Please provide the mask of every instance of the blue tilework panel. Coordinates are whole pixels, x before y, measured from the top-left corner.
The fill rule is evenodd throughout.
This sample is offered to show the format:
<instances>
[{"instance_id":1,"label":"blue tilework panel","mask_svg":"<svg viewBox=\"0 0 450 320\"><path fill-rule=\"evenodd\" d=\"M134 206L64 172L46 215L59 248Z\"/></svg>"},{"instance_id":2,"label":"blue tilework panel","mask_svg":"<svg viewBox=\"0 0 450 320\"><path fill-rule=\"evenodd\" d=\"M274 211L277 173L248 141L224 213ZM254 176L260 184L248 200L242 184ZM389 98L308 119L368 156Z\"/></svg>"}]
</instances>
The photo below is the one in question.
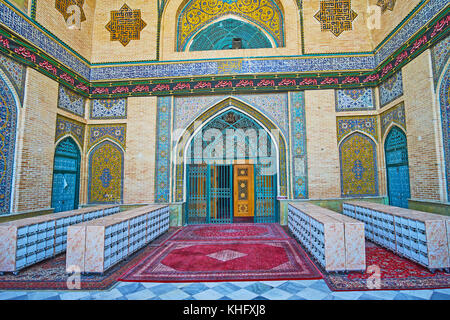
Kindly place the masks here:
<instances>
[{"instance_id":1,"label":"blue tilework panel","mask_svg":"<svg viewBox=\"0 0 450 320\"><path fill-rule=\"evenodd\" d=\"M61 85L60 84L59 89L58 108L62 109L79 116L84 118L85 112L85 105L86 99L82 96L67 88Z\"/></svg>"},{"instance_id":2,"label":"blue tilework panel","mask_svg":"<svg viewBox=\"0 0 450 320\"><path fill-rule=\"evenodd\" d=\"M66 118L62 116L58 115L56 122L56 127L55 142L67 135L71 136L78 142L81 147L83 147L84 143L85 130L85 126L84 124L71 119Z\"/></svg>"},{"instance_id":3,"label":"blue tilework panel","mask_svg":"<svg viewBox=\"0 0 450 320\"><path fill-rule=\"evenodd\" d=\"M382 83L379 87L380 102L381 108L403 95L403 87L402 72L400 71L395 74Z\"/></svg>"},{"instance_id":4,"label":"blue tilework panel","mask_svg":"<svg viewBox=\"0 0 450 320\"><path fill-rule=\"evenodd\" d=\"M286 138L289 136L288 99L288 93L269 93L267 94L244 94L232 95L233 97L246 103L257 109L261 112L278 126ZM203 96L175 97L174 100L174 117L173 121L174 125L174 130L180 129L184 129L193 121L204 112L226 98L230 97L230 95L207 95ZM182 131L174 137L174 141L178 139Z\"/></svg>"},{"instance_id":5,"label":"blue tilework panel","mask_svg":"<svg viewBox=\"0 0 450 320\"><path fill-rule=\"evenodd\" d=\"M10 212L12 186L14 169L14 161L16 137L17 117L17 106L12 91L0 74L0 138L1 142L0 147L0 173L1 177L0 182L0 215L9 214Z\"/></svg>"},{"instance_id":6,"label":"blue tilework panel","mask_svg":"<svg viewBox=\"0 0 450 320\"><path fill-rule=\"evenodd\" d=\"M25 66L9 58L4 55L0 54L0 68L8 77L11 81L21 100L23 103L23 99L25 84L25 78L26 70Z\"/></svg>"},{"instance_id":7,"label":"blue tilework panel","mask_svg":"<svg viewBox=\"0 0 450 320\"><path fill-rule=\"evenodd\" d=\"M437 85L440 76L444 70L446 64L449 58L450 54L450 36L449 36L434 46L432 50L433 70L435 83Z\"/></svg>"},{"instance_id":8,"label":"blue tilework panel","mask_svg":"<svg viewBox=\"0 0 450 320\"><path fill-rule=\"evenodd\" d=\"M94 145L102 140L109 139L113 141L119 145L124 149L126 149L126 124L115 124L113 125L93 125L89 126L88 143L88 150Z\"/></svg>"},{"instance_id":9,"label":"blue tilework panel","mask_svg":"<svg viewBox=\"0 0 450 320\"><path fill-rule=\"evenodd\" d=\"M335 90L336 98L336 111L351 111L370 110L374 110L375 108L373 89L371 88L359 88L355 89Z\"/></svg>"},{"instance_id":10,"label":"blue tilework panel","mask_svg":"<svg viewBox=\"0 0 450 320\"><path fill-rule=\"evenodd\" d=\"M90 112L90 119L127 119L127 99L95 99L91 101Z\"/></svg>"},{"instance_id":11,"label":"blue tilework panel","mask_svg":"<svg viewBox=\"0 0 450 320\"><path fill-rule=\"evenodd\" d=\"M305 107L304 92L290 92L291 106L291 117L292 115L291 123L292 157L293 193L294 199L304 199L308 198L308 185L307 162L306 136L305 113Z\"/></svg>"},{"instance_id":12,"label":"blue tilework panel","mask_svg":"<svg viewBox=\"0 0 450 320\"><path fill-rule=\"evenodd\" d=\"M155 185L155 202L163 203L169 202L170 170L170 157L171 135L170 125L172 101L172 97L158 97L157 108L157 129L156 150Z\"/></svg>"},{"instance_id":13,"label":"blue tilework panel","mask_svg":"<svg viewBox=\"0 0 450 320\"><path fill-rule=\"evenodd\" d=\"M408 20L404 26L389 39L381 47L375 56L375 63L377 66L379 65L399 48L421 28L426 22L431 20L435 16L448 5L448 1L436 0L430 0L428 1L422 1L422 3L426 2L425 3L410 20Z\"/></svg>"},{"instance_id":14,"label":"blue tilework panel","mask_svg":"<svg viewBox=\"0 0 450 320\"><path fill-rule=\"evenodd\" d=\"M442 126L443 132L443 139L445 162L446 177L447 185L447 189L448 199L450 199L450 68L447 66L439 91L439 95L441 111Z\"/></svg>"},{"instance_id":15,"label":"blue tilework panel","mask_svg":"<svg viewBox=\"0 0 450 320\"><path fill-rule=\"evenodd\" d=\"M353 117L337 117L337 133L338 143L346 136L350 133L356 131L360 131L369 135L372 136L375 141L378 141L378 133L377 116L357 116Z\"/></svg>"},{"instance_id":16,"label":"blue tilework panel","mask_svg":"<svg viewBox=\"0 0 450 320\"><path fill-rule=\"evenodd\" d=\"M381 124L381 137L385 137L384 136L391 123L397 124L406 130L406 121L404 104L403 102L398 105L382 113L380 118Z\"/></svg>"}]
</instances>

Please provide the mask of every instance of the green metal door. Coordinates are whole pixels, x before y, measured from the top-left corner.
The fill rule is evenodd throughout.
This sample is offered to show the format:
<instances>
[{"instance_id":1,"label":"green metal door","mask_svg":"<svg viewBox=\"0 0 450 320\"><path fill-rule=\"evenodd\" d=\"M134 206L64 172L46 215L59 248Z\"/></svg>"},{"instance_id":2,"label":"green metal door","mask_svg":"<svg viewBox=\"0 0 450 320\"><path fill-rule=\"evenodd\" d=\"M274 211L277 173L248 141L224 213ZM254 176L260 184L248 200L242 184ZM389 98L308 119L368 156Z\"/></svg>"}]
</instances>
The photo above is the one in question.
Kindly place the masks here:
<instances>
[{"instance_id":1,"label":"green metal door","mask_svg":"<svg viewBox=\"0 0 450 320\"><path fill-rule=\"evenodd\" d=\"M187 193L186 224L225 223L232 223L233 212L232 181L232 169L231 165L218 165L195 164L187 166Z\"/></svg>"},{"instance_id":2,"label":"green metal door","mask_svg":"<svg viewBox=\"0 0 450 320\"><path fill-rule=\"evenodd\" d=\"M71 138L66 138L59 143L55 151L53 176L52 199L51 205L55 213L58 212L73 210L78 208L79 188L80 155L80 153L76 144Z\"/></svg>"},{"instance_id":3,"label":"green metal door","mask_svg":"<svg viewBox=\"0 0 450 320\"><path fill-rule=\"evenodd\" d=\"M277 174L271 175L266 173L264 169L265 166L261 164L255 165L255 219L254 217L255 223L273 223L278 222L278 211L276 198L277 192L276 188L277 182Z\"/></svg>"}]
</instances>

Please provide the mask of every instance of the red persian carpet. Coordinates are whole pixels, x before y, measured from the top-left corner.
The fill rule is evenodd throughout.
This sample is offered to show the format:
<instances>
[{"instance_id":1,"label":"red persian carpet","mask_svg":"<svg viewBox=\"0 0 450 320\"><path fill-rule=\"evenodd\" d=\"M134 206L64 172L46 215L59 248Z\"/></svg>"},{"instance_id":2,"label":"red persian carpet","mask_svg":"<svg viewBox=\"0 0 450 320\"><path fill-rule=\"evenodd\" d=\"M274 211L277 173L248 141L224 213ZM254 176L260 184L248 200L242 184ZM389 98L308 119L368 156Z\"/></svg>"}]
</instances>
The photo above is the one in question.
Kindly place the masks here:
<instances>
[{"instance_id":1,"label":"red persian carpet","mask_svg":"<svg viewBox=\"0 0 450 320\"><path fill-rule=\"evenodd\" d=\"M67 283L69 276L66 272L66 263L65 254L62 254L52 259L44 261L23 270L16 276L11 274L0 275L0 290L69 290ZM118 278L128 269L153 251L162 244L180 229L175 228L171 228L168 233L164 234L147 246L131 255L128 259L119 263L111 268L101 275L99 274L81 275L80 284L80 290L107 290L117 283Z\"/></svg>"},{"instance_id":2,"label":"red persian carpet","mask_svg":"<svg viewBox=\"0 0 450 320\"><path fill-rule=\"evenodd\" d=\"M404 290L433 289L450 288L450 274L443 272L432 273L422 266L410 260L401 257L388 250L366 240L366 264L367 268L365 273L353 272L346 274L327 274L323 272L325 281L332 291L388 290Z\"/></svg>"},{"instance_id":3,"label":"red persian carpet","mask_svg":"<svg viewBox=\"0 0 450 320\"><path fill-rule=\"evenodd\" d=\"M269 223L263 224L237 224L215 225L193 225L183 228L175 235L170 239L173 240L205 241L212 240L248 240L246 239L255 240L259 239L270 240L285 240L290 238L279 224Z\"/></svg>"},{"instance_id":4,"label":"red persian carpet","mask_svg":"<svg viewBox=\"0 0 450 320\"><path fill-rule=\"evenodd\" d=\"M163 246L152 252L145 258L122 275L118 281L135 282L153 282L238 281L261 280L286 280L319 279L323 277L295 240L271 240L259 239L255 240L207 241L177 241L173 238Z\"/></svg>"}]
</instances>

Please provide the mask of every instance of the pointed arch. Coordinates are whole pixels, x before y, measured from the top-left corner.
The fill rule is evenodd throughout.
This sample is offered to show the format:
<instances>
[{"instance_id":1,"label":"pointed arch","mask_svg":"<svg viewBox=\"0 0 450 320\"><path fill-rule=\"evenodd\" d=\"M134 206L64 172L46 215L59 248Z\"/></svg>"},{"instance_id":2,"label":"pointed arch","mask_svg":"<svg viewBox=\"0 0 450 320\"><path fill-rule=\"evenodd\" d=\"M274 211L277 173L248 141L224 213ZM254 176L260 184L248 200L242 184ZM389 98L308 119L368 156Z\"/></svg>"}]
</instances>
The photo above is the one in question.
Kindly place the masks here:
<instances>
[{"instance_id":1,"label":"pointed arch","mask_svg":"<svg viewBox=\"0 0 450 320\"><path fill-rule=\"evenodd\" d=\"M273 48L278 46L275 39L263 29L251 22L241 18L232 16L226 16L213 21L193 34L183 49L185 51L196 51L217 50L232 49L232 43L235 38L241 39L242 49Z\"/></svg>"},{"instance_id":2,"label":"pointed arch","mask_svg":"<svg viewBox=\"0 0 450 320\"><path fill-rule=\"evenodd\" d=\"M353 132L345 137L341 142L339 146L341 177L341 189L342 197L365 196L378 196L378 183L377 154L376 143L367 134L360 132Z\"/></svg>"},{"instance_id":3,"label":"pointed arch","mask_svg":"<svg viewBox=\"0 0 450 320\"><path fill-rule=\"evenodd\" d=\"M122 203L123 197L124 156L123 149L117 144L108 139L104 139L93 147L88 154L88 203L93 204Z\"/></svg>"},{"instance_id":4,"label":"pointed arch","mask_svg":"<svg viewBox=\"0 0 450 320\"><path fill-rule=\"evenodd\" d=\"M51 206L54 210L55 213L58 212L73 210L77 209L79 204L80 178L81 149L74 138L69 135L67 135L58 141L55 148L53 172Z\"/></svg>"},{"instance_id":5,"label":"pointed arch","mask_svg":"<svg viewBox=\"0 0 450 320\"><path fill-rule=\"evenodd\" d=\"M173 198L178 202L183 202L186 198L186 175L186 151L192 139L199 130L207 123L218 115L230 109L234 109L246 115L255 121L268 132L277 150L277 155L276 153L278 176L278 196L287 197L287 166L286 162L287 152L287 148L286 140L280 128L257 109L232 97L230 97L221 101L212 107L208 109L195 119L190 124L174 146L173 153L173 158L175 178L175 182L173 190L174 194Z\"/></svg>"},{"instance_id":6,"label":"pointed arch","mask_svg":"<svg viewBox=\"0 0 450 320\"><path fill-rule=\"evenodd\" d=\"M446 187L447 201L450 201L450 62L447 63L445 70L442 74L440 79L438 83L438 96L440 108L440 112L442 128L442 132L444 159L444 171Z\"/></svg>"},{"instance_id":7,"label":"pointed arch","mask_svg":"<svg viewBox=\"0 0 450 320\"><path fill-rule=\"evenodd\" d=\"M275 41L278 47L282 47L285 45L284 32L284 10L280 0L258 0L254 1L234 0L219 0L212 2L205 2L201 0L184 0L178 8L176 16L176 31L177 35L176 44L177 51L183 51L186 47L186 45L195 34L206 25L224 16L231 14L244 18L256 25L270 35Z\"/></svg>"},{"instance_id":8,"label":"pointed arch","mask_svg":"<svg viewBox=\"0 0 450 320\"><path fill-rule=\"evenodd\" d=\"M411 196L410 189L410 183L408 159L407 138L402 128L396 125L390 127L386 137L384 144L386 163L386 173L389 204L395 206L408 208L408 200Z\"/></svg>"},{"instance_id":9,"label":"pointed arch","mask_svg":"<svg viewBox=\"0 0 450 320\"><path fill-rule=\"evenodd\" d=\"M13 186L14 184L15 162L17 150L16 151L17 139L18 117L20 102L19 96L13 86L12 83L4 72L0 69L0 138L2 142L0 145L0 215L8 214L11 213L11 209L14 190Z\"/></svg>"}]
</instances>

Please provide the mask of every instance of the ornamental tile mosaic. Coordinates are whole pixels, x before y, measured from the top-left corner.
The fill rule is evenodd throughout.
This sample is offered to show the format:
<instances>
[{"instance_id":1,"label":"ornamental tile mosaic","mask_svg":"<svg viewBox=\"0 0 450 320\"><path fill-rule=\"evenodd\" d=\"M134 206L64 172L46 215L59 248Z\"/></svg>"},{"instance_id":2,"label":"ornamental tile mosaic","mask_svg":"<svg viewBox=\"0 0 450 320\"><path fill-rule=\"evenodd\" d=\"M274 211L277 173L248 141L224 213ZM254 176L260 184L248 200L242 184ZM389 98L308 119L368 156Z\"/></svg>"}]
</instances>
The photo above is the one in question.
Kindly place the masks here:
<instances>
[{"instance_id":1,"label":"ornamental tile mosaic","mask_svg":"<svg viewBox=\"0 0 450 320\"><path fill-rule=\"evenodd\" d=\"M403 95L403 87L402 72L400 71L382 83L379 87L380 104L382 108L383 107Z\"/></svg>"},{"instance_id":2,"label":"ornamental tile mosaic","mask_svg":"<svg viewBox=\"0 0 450 320\"><path fill-rule=\"evenodd\" d=\"M284 46L283 16L282 7L278 0L217 0L213 1L195 0L186 0L177 18L178 23L177 30L177 51L183 51L191 38L198 30L219 18L228 15L235 15L241 17L254 23L263 29L272 36L279 46Z\"/></svg>"},{"instance_id":3,"label":"ornamental tile mosaic","mask_svg":"<svg viewBox=\"0 0 450 320\"><path fill-rule=\"evenodd\" d=\"M127 119L127 99L92 99L90 107L90 119Z\"/></svg>"},{"instance_id":4,"label":"ornamental tile mosaic","mask_svg":"<svg viewBox=\"0 0 450 320\"><path fill-rule=\"evenodd\" d=\"M375 58L375 65L379 65L399 48L418 31L423 27L426 22L431 20L435 16L449 4L445 1L437 0L431 0L422 2L415 15L412 16L411 19L407 20L403 26L393 35L388 40L376 53Z\"/></svg>"},{"instance_id":5,"label":"ornamental tile mosaic","mask_svg":"<svg viewBox=\"0 0 450 320\"><path fill-rule=\"evenodd\" d=\"M172 97L158 97L157 108L157 125L156 148L155 185L155 202L162 203L166 203L170 201L170 159L171 137L171 131L170 124L172 104Z\"/></svg>"},{"instance_id":6,"label":"ornamental tile mosaic","mask_svg":"<svg viewBox=\"0 0 450 320\"><path fill-rule=\"evenodd\" d=\"M405 109L404 104L403 102L398 105L382 113L380 118L381 124L381 137L384 137L385 134L389 128L392 123L393 123L400 126L401 127L406 130L406 124Z\"/></svg>"},{"instance_id":7,"label":"ornamental tile mosaic","mask_svg":"<svg viewBox=\"0 0 450 320\"><path fill-rule=\"evenodd\" d=\"M372 139L363 134L357 132L352 134L343 140L339 147L341 168L341 187L342 197L363 196L374 196L378 195L377 161L376 146Z\"/></svg>"},{"instance_id":8,"label":"ornamental tile mosaic","mask_svg":"<svg viewBox=\"0 0 450 320\"><path fill-rule=\"evenodd\" d=\"M65 110L81 117L85 117L85 105L86 99L82 96L71 90L61 85L59 87L58 108Z\"/></svg>"},{"instance_id":9,"label":"ornamental tile mosaic","mask_svg":"<svg viewBox=\"0 0 450 320\"><path fill-rule=\"evenodd\" d=\"M4 3L0 1L0 20L2 24L9 28L17 34L21 36L59 61L64 65L76 72L86 79L90 79L90 69L88 65L62 45L56 38L51 38L43 32L39 31L36 27L27 20Z\"/></svg>"},{"instance_id":10,"label":"ornamental tile mosaic","mask_svg":"<svg viewBox=\"0 0 450 320\"><path fill-rule=\"evenodd\" d=\"M360 131L365 133L372 137L376 141L378 141L378 131L377 116L356 116L354 117L337 117L337 135L338 143L347 135L352 132L356 131Z\"/></svg>"},{"instance_id":11,"label":"ornamental tile mosaic","mask_svg":"<svg viewBox=\"0 0 450 320\"><path fill-rule=\"evenodd\" d=\"M14 169L14 162L16 138L17 116L17 108L13 94L5 79L4 80L0 74L0 137L1 142L0 147L0 215L9 214L11 210L11 197Z\"/></svg>"},{"instance_id":12,"label":"ornamental tile mosaic","mask_svg":"<svg viewBox=\"0 0 450 320\"><path fill-rule=\"evenodd\" d=\"M79 122L62 116L61 115L57 115L56 123L56 127L55 142L59 140L64 136L69 135L75 139L83 149L84 144L85 128L85 124Z\"/></svg>"},{"instance_id":13,"label":"ornamental tile mosaic","mask_svg":"<svg viewBox=\"0 0 450 320\"><path fill-rule=\"evenodd\" d=\"M107 139L110 139L120 145L125 151L126 147L126 124L117 124L111 125L90 125L89 127L87 151L94 145L100 141Z\"/></svg>"},{"instance_id":14,"label":"ornamental tile mosaic","mask_svg":"<svg viewBox=\"0 0 450 320\"><path fill-rule=\"evenodd\" d=\"M450 68L447 67L439 90L439 94L441 113L442 124L445 165L446 175L447 189L448 199L450 199Z\"/></svg>"},{"instance_id":15,"label":"ornamental tile mosaic","mask_svg":"<svg viewBox=\"0 0 450 320\"><path fill-rule=\"evenodd\" d=\"M4 55L0 54L0 68L7 76L12 83L18 95L23 103L24 90L25 86L25 80L26 70L25 66Z\"/></svg>"},{"instance_id":16,"label":"ornamental tile mosaic","mask_svg":"<svg viewBox=\"0 0 450 320\"><path fill-rule=\"evenodd\" d=\"M73 13L70 7L72 6L76 6L79 8L80 12L80 22L86 21L86 16L84 10L83 11L84 0L55 0L55 8L60 12L66 22Z\"/></svg>"},{"instance_id":17,"label":"ornamental tile mosaic","mask_svg":"<svg viewBox=\"0 0 450 320\"><path fill-rule=\"evenodd\" d=\"M211 108L207 108L198 118L200 124L211 119L215 115L226 109L231 107L251 117L256 120L268 130L273 133L278 144L279 152L279 159L278 163L279 173L279 184L278 195L282 197L287 197L288 190L287 181L287 141L290 141L281 135L281 130L263 113L256 108L250 106L246 103L233 97L229 97L228 99L222 100ZM175 195L174 193L175 201L180 202L184 201L184 185L183 181L184 173L184 152L187 142L192 135L199 122L192 122L184 131L187 133L181 136L177 142L175 154L175 164L174 169L176 170L175 177Z\"/></svg>"},{"instance_id":18,"label":"ornamental tile mosaic","mask_svg":"<svg viewBox=\"0 0 450 320\"><path fill-rule=\"evenodd\" d=\"M432 51L433 71L434 75L435 85L437 85L439 78L443 71L449 59L450 55L450 36L449 36L438 43L432 48L431 53Z\"/></svg>"},{"instance_id":19,"label":"ornamental tile mosaic","mask_svg":"<svg viewBox=\"0 0 450 320\"><path fill-rule=\"evenodd\" d=\"M122 150L115 144L109 141L104 141L95 147L89 155L89 169L88 192L88 201L90 204L103 203L121 203L123 198L123 182L124 156Z\"/></svg>"},{"instance_id":20,"label":"ornamental tile mosaic","mask_svg":"<svg viewBox=\"0 0 450 320\"><path fill-rule=\"evenodd\" d=\"M58 42L57 38L51 38L39 30L22 16L5 3L0 2L0 20L5 26L43 50L48 54L79 74L86 79L94 80L129 79L159 77L203 75L212 75L218 73L218 63L213 61L190 63L158 64L149 63L142 66L108 66L90 69L88 65ZM276 59L249 60L243 63L241 73L288 72L331 70L370 70L379 65L399 48L421 28L447 6L446 1L436 0L429 0L420 5L409 20L405 21L404 25L383 44L376 52L375 56L360 56L323 58L302 58L286 60Z\"/></svg>"},{"instance_id":21,"label":"ornamental tile mosaic","mask_svg":"<svg viewBox=\"0 0 450 320\"><path fill-rule=\"evenodd\" d=\"M304 92L290 92L291 106L291 140L292 166L293 188L293 195L294 199L304 199L308 198L308 185L307 162L306 135L305 108Z\"/></svg>"},{"instance_id":22,"label":"ornamental tile mosaic","mask_svg":"<svg viewBox=\"0 0 450 320\"><path fill-rule=\"evenodd\" d=\"M118 41L124 46L128 45L131 40L140 40L140 32L146 27L146 23L141 19L141 10L138 9L136 10L131 9L127 4L124 4L120 10L116 11L111 11L111 18L110 22L106 25L106 29L110 32L110 41Z\"/></svg>"},{"instance_id":23,"label":"ornamental tile mosaic","mask_svg":"<svg viewBox=\"0 0 450 320\"><path fill-rule=\"evenodd\" d=\"M336 111L350 111L371 110L375 110L374 93L372 88L359 88L355 89L335 90L336 100Z\"/></svg>"},{"instance_id":24,"label":"ornamental tile mosaic","mask_svg":"<svg viewBox=\"0 0 450 320\"><path fill-rule=\"evenodd\" d=\"M378 6L382 8L381 9L382 13L383 13L387 10L393 11L396 3L396 0L378 0L377 3Z\"/></svg>"},{"instance_id":25,"label":"ornamental tile mosaic","mask_svg":"<svg viewBox=\"0 0 450 320\"><path fill-rule=\"evenodd\" d=\"M288 97L288 93L270 93L266 94L243 94L231 95L236 98L248 104L262 112L275 123L282 131L286 138L289 136ZM231 96L229 95L207 95L203 96L183 96L174 98L174 130L179 131L174 133L174 140L178 139L184 129L193 121L205 111L220 102Z\"/></svg>"},{"instance_id":26,"label":"ornamental tile mosaic","mask_svg":"<svg viewBox=\"0 0 450 320\"><path fill-rule=\"evenodd\" d=\"M321 23L321 31L330 31L337 37L341 35L345 31L349 31L353 29L352 23L357 18L357 14L351 7L351 0L320 0L320 10L316 13L314 17Z\"/></svg>"}]
</instances>

